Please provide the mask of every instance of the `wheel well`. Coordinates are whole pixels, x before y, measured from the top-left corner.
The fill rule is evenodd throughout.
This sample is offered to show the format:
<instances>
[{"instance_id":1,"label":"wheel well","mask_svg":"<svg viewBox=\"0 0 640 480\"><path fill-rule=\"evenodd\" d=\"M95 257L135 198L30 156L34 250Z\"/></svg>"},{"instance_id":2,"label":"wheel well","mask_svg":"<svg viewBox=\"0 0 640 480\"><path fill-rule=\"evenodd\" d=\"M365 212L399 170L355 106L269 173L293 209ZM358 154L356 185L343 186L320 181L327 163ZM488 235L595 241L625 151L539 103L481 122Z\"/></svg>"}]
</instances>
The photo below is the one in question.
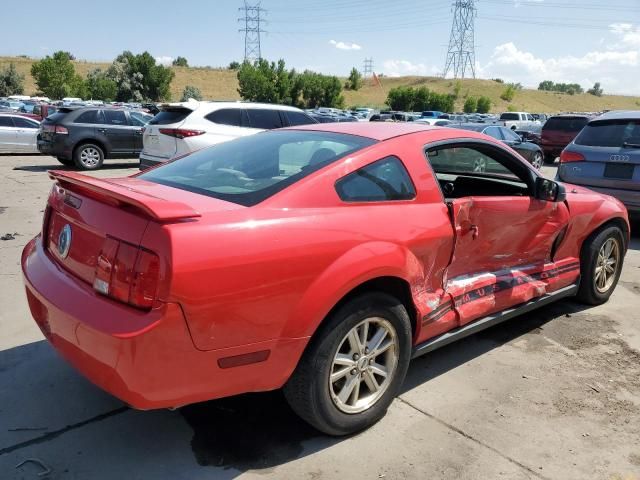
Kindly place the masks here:
<instances>
[{"instance_id":1,"label":"wheel well","mask_svg":"<svg viewBox=\"0 0 640 480\"><path fill-rule=\"evenodd\" d=\"M417 310L413 301L410 287L408 282L398 277L386 276L388 277L380 277L367 281L356 287L349 292L334 306L321 323L321 324L337 310L352 299L365 293L372 292L382 292L394 297L401 302L406 309L411 322L412 331L415 335L416 330Z\"/></svg>"},{"instance_id":2,"label":"wheel well","mask_svg":"<svg viewBox=\"0 0 640 480\"><path fill-rule=\"evenodd\" d=\"M601 231L611 226L615 226L621 229L623 233L624 250L626 251L628 247L629 239L629 228L627 224L623 219L619 217L615 217L615 218L608 220L593 230L586 238L581 248L581 256L583 251L583 250L587 244L586 240L591 238L598 234Z\"/></svg>"},{"instance_id":3,"label":"wheel well","mask_svg":"<svg viewBox=\"0 0 640 480\"><path fill-rule=\"evenodd\" d=\"M75 154L78 148L79 148L84 145L88 144L92 144L98 146L102 151L105 159L106 159L109 152L108 151L105 147L103 143L97 140L93 139L85 139L76 143L76 144L73 149L73 158L75 158Z\"/></svg>"}]
</instances>

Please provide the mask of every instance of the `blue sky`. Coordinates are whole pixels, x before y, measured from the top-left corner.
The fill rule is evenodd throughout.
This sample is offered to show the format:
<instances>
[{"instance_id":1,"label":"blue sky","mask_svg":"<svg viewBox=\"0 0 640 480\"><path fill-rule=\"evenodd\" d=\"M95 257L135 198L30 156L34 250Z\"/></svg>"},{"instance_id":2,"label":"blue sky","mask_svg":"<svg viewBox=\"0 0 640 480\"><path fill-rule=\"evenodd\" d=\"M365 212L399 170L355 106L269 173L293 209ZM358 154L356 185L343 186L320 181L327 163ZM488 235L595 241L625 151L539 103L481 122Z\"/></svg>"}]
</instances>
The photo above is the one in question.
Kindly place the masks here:
<instances>
[{"instance_id":1,"label":"blue sky","mask_svg":"<svg viewBox=\"0 0 640 480\"><path fill-rule=\"evenodd\" d=\"M476 21L477 67L480 77L498 77L532 86L545 79L580 83L587 87L599 80L607 92L640 95L640 0L477 0L478 15ZM326 73L346 75L352 66L361 67L365 56L374 58L374 71L388 75L433 75L442 72L452 19L451 0L298 0L261 0L266 11L266 33L262 35L262 56L269 59L285 58L287 65L300 69L309 68ZM222 66L243 57L243 35L239 33L238 8L244 3L240 0L127 1L113 0L104 3L79 0L57 0L54 14L43 15L41 23L50 27L35 28L39 21L8 20L20 17L22 7L4 6L7 17L0 32L0 54L41 57L60 49L69 50L80 59L110 61L125 48L136 53L147 50L163 62L182 54L193 65ZM52 1L30 0L31 12L50 12ZM23 33L26 24L32 25Z\"/></svg>"}]
</instances>

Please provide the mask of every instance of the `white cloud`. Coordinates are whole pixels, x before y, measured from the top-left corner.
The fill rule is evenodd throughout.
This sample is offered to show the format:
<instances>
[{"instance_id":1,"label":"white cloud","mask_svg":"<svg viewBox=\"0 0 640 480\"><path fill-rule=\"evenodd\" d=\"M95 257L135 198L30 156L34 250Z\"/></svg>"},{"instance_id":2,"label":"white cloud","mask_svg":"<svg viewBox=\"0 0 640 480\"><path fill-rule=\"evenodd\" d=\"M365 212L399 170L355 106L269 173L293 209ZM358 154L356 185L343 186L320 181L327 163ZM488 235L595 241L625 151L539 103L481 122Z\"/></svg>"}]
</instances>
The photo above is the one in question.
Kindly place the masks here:
<instances>
[{"instance_id":1,"label":"white cloud","mask_svg":"<svg viewBox=\"0 0 640 480\"><path fill-rule=\"evenodd\" d=\"M155 57L156 63L160 65L166 66L170 66L173 62L174 58L170 56L157 56L159 57Z\"/></svg>"},{"instance_id":2,"label":"white cloud","mask_svg":"<svg viewBox=\"0 0 640 480\"><path fill-rule=\"evenodd\" d=\"M387 76L391 77L406 76L417 76L434 75L438 73L438 69L435 67L429 67L422 63L413 63L407 60L395 60L385 60L383 63L383 73Z\"/></svg>"},{"instance_id":3,"label":"white cloud","mask_svg":"<svg viewBox=\"0 0 640 480\"><path fill-rule=\"evenodd\" d=\"M359 44L339 41L331 40L330 39L329 44L333 45L336 48L342 50L360 50L363 48Z\"/></svg>"},{"instance_id":4,"label":"white cloud","mask_svg":"<svg viewBox=\"0 0 640 480\"><path fill-rule=\"evenodd\" d=\"M637 81L640 64L640 30L629 24L616 24L611 26L611 32L617 41L609 42L609 47L588 52L581 56L570 55L547 58L538 57L532 53L520 49L512 42L498 45L487 63L478 67L479 75L484 78L502 78L507 81L519 82L527 86L536 87L543 79L558 82L578 83L588 89L597 81L601 82L606 92L625 94L640 94L640 85Z\"/></svg>"}]
</instances>

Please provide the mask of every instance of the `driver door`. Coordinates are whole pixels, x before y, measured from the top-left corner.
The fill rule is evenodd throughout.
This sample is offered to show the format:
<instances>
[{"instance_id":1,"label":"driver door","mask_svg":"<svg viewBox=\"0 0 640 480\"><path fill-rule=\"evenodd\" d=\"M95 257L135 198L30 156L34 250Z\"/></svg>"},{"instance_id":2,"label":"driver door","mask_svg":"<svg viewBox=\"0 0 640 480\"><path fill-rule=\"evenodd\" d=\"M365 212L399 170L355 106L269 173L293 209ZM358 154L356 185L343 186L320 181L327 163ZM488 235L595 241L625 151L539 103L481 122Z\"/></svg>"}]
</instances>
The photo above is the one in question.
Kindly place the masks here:
<instances>
[{"instance_id":1,"label":"driver door","mask_svg":"<svg viewBox=\"0 0 640 480\"><path fill-rule=\"evenodd\" d=\"M522 161L501 149L492 155L492 147L458 146L452 147L440 147L437 153L429 151L429 159L446 194L455 233L454 253L446 273L445 288L452 298L461 325L527 301L555 288L549 273L556 267L551 257L554 243L569 221L569 215L565 203L535 199L525 177L527 170L522 169ZM509 169L509 162L518 168Z\"/></svg>"}]
</instances>

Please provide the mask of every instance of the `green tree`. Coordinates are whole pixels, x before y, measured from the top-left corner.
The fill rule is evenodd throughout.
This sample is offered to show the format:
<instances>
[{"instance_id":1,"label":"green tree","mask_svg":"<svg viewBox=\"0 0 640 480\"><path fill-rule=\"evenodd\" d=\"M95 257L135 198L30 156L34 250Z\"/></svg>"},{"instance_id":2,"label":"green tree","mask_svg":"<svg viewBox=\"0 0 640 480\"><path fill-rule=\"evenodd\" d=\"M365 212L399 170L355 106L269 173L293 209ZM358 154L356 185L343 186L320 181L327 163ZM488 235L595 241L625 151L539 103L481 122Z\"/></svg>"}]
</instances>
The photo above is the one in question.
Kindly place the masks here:
<instances>
[{"instance_id":1,"label":"green tree","mask_svg":"<svg viewBox=\"0 0 640 480\"><path fill-rule=\"evenodd\" d=\"M201 101L203 98L200 90L196 87L191 85L187 85L183 90L182 95L180 101L185 102L191 99Z\"/></svg>"},{"instance_id":2,"label":"green tree","mask_svg":"<svg viewBox=\"0 0 640 480\"><path fill-rule=\"evenodd\" d=\"M188 62L186 58L181 56L179 56L173 60L172 64L173 66L182 67L189 67Z\"/></svg>"},{"instance_id":3,"label":"green tree","mask_svg":"<svg viewBox=\"0 0 640 480\"><path fill-rule=\"evenodd\" d=\"M586 92L588 93L595 96L601 97L604 93L600 83L596 82L593 87Z\"/></svg>"},{"instance_id":4,"label":"green tree","mask_svg":"<svg viewBox=\"0 0 640 480\"><path fill-rule=\"evenodd\" d=\"M108 77L107 72L100 69L101 68L96 68L88 73L86 81L87 97L94 99L99 99L108 102L115 100L118 91L118 87L115 81Z\"/></svg>"},{"instance_id":5,"label":"green tree","mask_svg":"<svg viewBox=\"0 0 640 480\"><path fill-rule=\"evenodd\" d=\"M51 56L47 56L43 59L32 64L31 73L39 90L49 97L55 99L59 99L70 96L82 96L81 94L87 90L81 77L75 73L75 69L68 52L58 51Z\"/></svg>"},{"instance_id":6,"label":"green tree","mask_svg":"<svg viewBox=\"0 0 640 480\"><path fill-rule=\"evenodd\" d=\"M129 51L125 51L117 57L109 68L107 74L118 86L118 91L116 97L117 101L160 101L170 99L170 85L175 73L170 68L157 64L154 57L146 51L141 54L135 55Z\"/></svg>"},{"instance_id":7,"label":"green tree","mask_svg":"<svg viewBox=\"0 0 640 480\"><path fill-rule=\"evenodd\" d=\"M240 63L236 61L231 61L228 67L229 70L238 70L240 67Z\"/></svg>"},{"instance_id":8,"label":"green tree","mask_svg":"<svg viewBox=\"0 0 640 480\"><path fill-rule=\"evenodd\" d=\"M345 89L357 91L362 87L363 83L363 79L361 73L354 67L353 67L345 84Z\"/></svg>"},{"instance_id":9,"label":"green tree","mask_svg":"<svg viewBox=\"0 0 640 480\"><path fill-rule=\"evenodd\" d=\"M510 102L514 99L516 91L516 90L512 84L509 84L505 89L500 96L501 99L505 101Z\"/></svg>"},{"instance_id":10,"label":"green tree","mask_svg":"<svg viewBox=\"0 0 640 480\"><path fill-rule=\"evenodd\" d=\"M483 113L481 114L487 113L490 111L491 107L491 101L490 97L482 96L478 99L477 104L477 113Z\"/></svg>"},{"instance_id":11,"label":"green tree","mask_svg":"<svg viewBox=\"0 0 640 480\"><path fill-rule=\"evenodd\" d=\"M415 97L415 90L411 87L400 86L391 89L388 93L386 103L392 110L403 111L412 111Z\"/></svg>"},{"instance_id":12,"label":"green tree","mask_svg":"<svg viewBox=\"0 0 640 480\"><path fill-rule=\"evenodd\" d=\"M463 111L466 113L472 113L476 112L478 104L477 98L469 96L466 100L463 107Z\"/></svg>"},{"instance_id":13,"label":"green tree","mask_svg":"<svg viewBox=\"0 0 640 480\"><path fill-rule=\"evenodd\" d=\"M430 109L430 91L425 87L423 86L416 89L413 94L412 111L424 111Z\"/></svg>"},{"instance_id":14,"label":"green tree","mask_svg":"<svg viewBox=\"0 0 640 480\"><path fill-rule=\"evenodd\" d=\"M21 75L17 70L14 63L10 63L8 67L0 70L0 96L6 96L23 94L24 90L24 75Z\"/></svg>"},{"instance_id":15,"label":"green tree","mask_svg":"<svg viewBox=\"0 0 640 480\"><path fill-rule=\"evenodd\" d=\"M432 92L430 96L430 110L435 110L445 112L452 112L454 109L455 97L451 94L437 94Z\"/></svg>"},{"instance_id":16,"label":"green tree","mask_svg":"<svg viewBox=\"0 0 640 480\"><path fill-rule=\"evenodd\" d=\"M549 80L541 81L538 87L538 90L545 91L553 91L554 89L554 82Z\"/></svg>"}]
</instances>

